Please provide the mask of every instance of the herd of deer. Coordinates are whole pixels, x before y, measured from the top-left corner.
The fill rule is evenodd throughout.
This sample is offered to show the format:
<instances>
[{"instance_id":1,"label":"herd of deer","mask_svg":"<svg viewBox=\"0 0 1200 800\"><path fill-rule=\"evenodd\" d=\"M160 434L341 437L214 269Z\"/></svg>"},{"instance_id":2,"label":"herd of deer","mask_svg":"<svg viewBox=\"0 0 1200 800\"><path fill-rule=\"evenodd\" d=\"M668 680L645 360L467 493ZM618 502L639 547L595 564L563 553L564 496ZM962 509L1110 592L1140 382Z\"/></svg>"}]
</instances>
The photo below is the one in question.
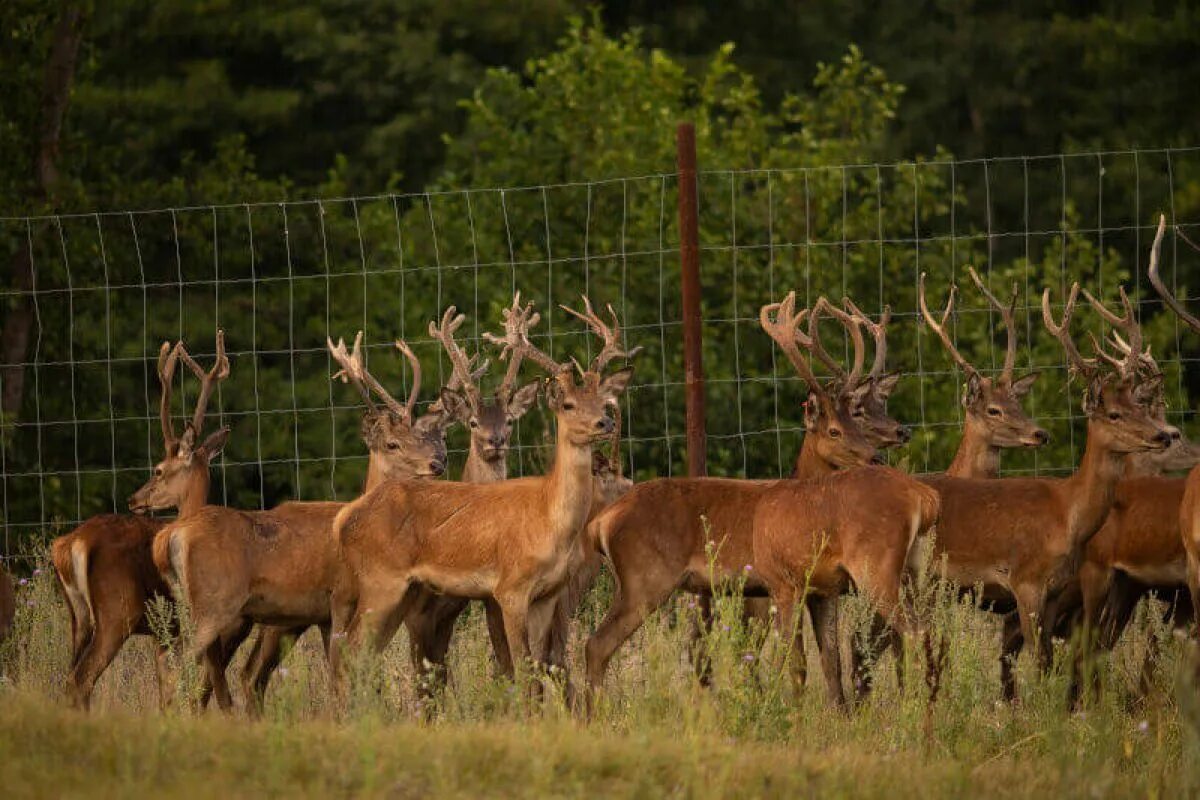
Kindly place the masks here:
<instances>
[{"instance_id":1,"label":"herd of deer","mask_svg":"<svg viewBox=\"0 0 1200 800\"><path fill-rule=\"evenodd\" d=\"M928 626L905 600L917 538L928 537L941 578L977 597L980 608L1003 616L1001 671L1004 694L1013 698L1012 661L1028 641L1042 667L1049 665L1053 637L1084 630L1092 647L1113 647L1142 595L1170 594L1175 624L1185 625L1200 606L1200 468L1187 480L1162 476L1200 463L1200 450L1166 422L1161 375L1123 290L1121 315L1081 292L1113 330L1085 358L1068 332L1081 288L1074 284L1056 323L1048 289L1041 298L1045 327L1062 344L1072 372L1085 381L1086 446L1079 466L1068 478L1002 478L997 476L1000 450L1043 446L1050 438L1021 408L1037 374L1016 377L1015 299L1001 303L972 269L970 277L1007 327L1007 349L1001 373L987 377L962 356L945 330L956 300L954 287L940 319L927 308L923 275L918 299L923 318L965 374L964 427L956 455L946 473L917 477L880 465L880 450L905 444L910 433L885 410L898 376L886 373L888 311L874 321L847 299L842 310L822 297L810 309L796 309L795 292L762 308L759 320L807 386L803 444L790 479L657 478L635 485L622 475L616 407L630 380L633 349L625 349L616 315L567 309L604 341L591 365L554 361L529 340L539 315L517 295L504 313L502 335L484 334L508 369L491 397L479 387L485 371L454 340L464 318L451 307L429 330L451 359L453 375L423 416L416 415L421 365L403 340L395 344L412 366L412 391L401 404L367 371L360 343L327 342L341 380L355 386L366 406L361 428L370 464L362 494L352 502L289 502L262 512L208 505L210 463L227 441L228 427L203 436L207 402L230 368L218 330L214 365L205 371L180 343L163 343L158 362L165 457L128 503L134 514L96 516L52 543L51 556L70 614L73 649L68 693L86 707L97 680L131 634L150 634L146 602L172 592L191 611L191 654L204 664L204 688L224 710L233 706L225 671L252 629L256 635L242 675L245 708L257 712L286 640L316 625L323 637L337 687L345 680L345 655L386 647L401 624L408 630L414 669L441 676L456 621L470 600L483 600L497 665L519 679L531 665L564 665L569 625L583 595L606 563L617 585L611 608L585 645L589 696L600 687L613 654L677 589L701 595L701 609L720 587L741 586L749 613L773 622L791 650L789 664L798 687L806 678L799 611L810 615L829 699L845 705L838 628L839 599L853 588L875 607L874 640L897 647ZM545 476L508 479L506 465L512 426L542 396L557 425L553 465ZM201 382L194 413L180 436L170 414L173 377L180 360ZM457 422L470 428L470 450L460 482L435 480L447 470L446 430ZM820 320L834 320L847 330L855 352L848 370L821 345ZM1162 285L1157 264L1166 221L1161 220L1150 257L1149 279L1168 305L1195 331L1200 325ZM859 694L869 690L870 644L852 648L853 682ZM519 386L519 369L528 360L546 375ZM165 643L160 642L160 695L169 693ZM875 342L872 366L865 372L866 333ZM145 513L176 507L172 522ZM818 379L814 359L832 376Z\"/></svg>"}]
</instances>

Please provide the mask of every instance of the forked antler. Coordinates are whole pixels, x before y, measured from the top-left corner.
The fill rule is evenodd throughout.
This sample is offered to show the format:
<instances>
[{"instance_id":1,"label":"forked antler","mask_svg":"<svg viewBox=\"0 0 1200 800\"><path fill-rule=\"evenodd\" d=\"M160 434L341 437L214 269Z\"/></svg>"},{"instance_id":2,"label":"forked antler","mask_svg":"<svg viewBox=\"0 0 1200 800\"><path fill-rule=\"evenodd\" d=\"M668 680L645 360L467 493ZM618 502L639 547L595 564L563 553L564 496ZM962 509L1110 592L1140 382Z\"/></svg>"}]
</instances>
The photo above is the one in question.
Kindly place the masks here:
<instances>
[{"instance_id":1,"label":"forked antler","mask_svg":"<svg viewBox=\"0 0 1200 800\"><path fill-rule=\"evenodd\" d=\"M1164 236L1166 224L1165 215L1160 215L1160 220L1151 251L1149 267L1149 279L1161 298L1183 322L1195 331L1200 333L1200 320L1188 312L1183 305L1167 288L1161 278L1159 271L1159 258L1162 240Z\"/></svg>"},{"instance_id":2,"label":"forked antler","mask_svg":"<svg viewBox=\"0 0 1200 800\"><path fill-rule=\"evenodd\" d=\"M359 331L356 335L352 352L348 353L343 339L339 338L338 343L334 344L331 338L327 337L327 346L333 358L337 361L341 368L332 378L352 383L363 398L368 408L373 412L379 412L371 397L371 392L375 392L392 412L407 421L411 422L419 393L421 378L420 362L405 341L397 340L394 344L405 356L409 362L413 373L412 387L405 404L399 403L366 369L362 354L362 344L363 332Z\"/></svg>"},{"instance_id":3,"label":"forked antler","mask_svg":"<svg viewBox=\"0 0 1200 800\"><path fill-rule=\"evenodd\" d=\"M454 339L454 334L466 319L465 315L456 314L457 310L452 304L443 314L440 325L431 321L428 328L430 336L441 343L450 359L452 366L452 375L447 384L448 389L462 391L471 407L477 411L481 400L481 396L477 381L486 369L486 361L477 372L472 373L472 359L468 357Z\"/></svg>"},{"instance_id":4,"label":"forked antler","mask_svg":"<svg viewBox=\"0 0 1200 800\"><path fill-rule=\"evenodd\" d=\"M824 389L816 377L810 364L801 353L797 343L808 338L798 330L805 316L809 313L808 309L795 310L796 292L791 290L782 302L766 304L760 308L760 324L763 329L781 348L801 378L808 386L809 391L824 395Z\"/></svg>"},{"instance_id":5,"label":"forked antler","mask_svg":"<svg viewBox=\"0 0 1200 800\"><path fill-rule=\"evenodd\" d=\"M500 347L500 361L509 360L509 368L504 377L504 385L509 386L516 380L517 369L521 359L528 359L552 375L567 371L571 368L570 362L560 363L544 353L529 340L529 331L542 318L540 313L533 311L532 301L525 308L521 308L521 294L519 290L512 298L512 307L504 309L504 336L498 336L493 333L484 333L485 340Z\"/></svg>"},{"instance_id":6,"label":"forked antler","mask_svg":"<svg viewBox=\"0 0 1200 800\"><path fill-rule=\"evenodd\" d=\"M849 314L834 306L822 295L814 306L809 322L809 332L806 347L826 365L845 388L853 388L860 380L865 359L865 344L861 329L861 321L857 315ZM822 345L819 338L819 318L822 313L828 314L842 324L851 336L854 352L851 369L848 374L837 360L832 358Z\"/></svg>"},{"instance_id":7,"label":"forked antler","mask_svg":"<svg viewBox=\"0 0 1200 800\"><path fill-rule=\"evenodd\" d=\"M1058 339L1068 357L1070 371L1077 373L1086 378L1090 378L1098 370L1098 362L1094 359L1087 359L1081 355L1069 333L1069 328L1080 289L1079 283L1075 281L1072 285L1061 319L1061 323L1055 324L1050 307L1050 288L1045 288L1042 301L1043 322L1048 331Z\"/></svg>"},{"instance_id":8,"label":"forked antler","mask_svg":"<svg viewBox=\"0 0 1200 800\"><path fill-rule=\"evenodd\" d=\"M949 295L945 309L939 323L929 309L926 300L925 281L926 273L922 272L919 279L918 290L918 302L921 313L927 324L939 338L952 359L961 369L970 374L978 374L976 368L961 355L945 328L946 323L952 314L957 294L957 285L952 283L950 288Z\"/></svg>"},{"instance_id":9,"label":"forked antler","mask_svg":"<svg viewBox=\"0 0 1200 800\"><path fill-rule=\"evenodd\" d=\"M560 308L583 321L599 336L604 340L604 346L591 363L588 371L599 374L609 362L615 358L631 359L643 348L639 346L627 351L622 348L620 325L616 314L611 304L606 305L613 324L608 325L595 313L588 297L581 296L586 310L582 313L560 303Z\"/></svg>"},{"instance_id":10,"label":"forked antler","mask_svg":"<svg viewBox=\"0 0 1200 800\"><path fill-rule=\"evenodd\" d=\"M848 297L843 297L843 304L849 312L859 319L861 323L871 334L875 344L875 350L873 362L867 377L872 380L876 380L883 376L886 369L887 349L887 327L891 320L891 313L890 306L885 305L878 321L874 321L867 315Z\"/></svg>"},{"instance_id":11,"label":"forked antler","mask_svg":"<svg viewBox=\"0 0 1200 800\"><path fill-rule=\"evenodd\" d=\"M1015 320L1015 308L1019 294L1019 285L1014 281L1010 300L1008 305L1001 303L985 284L973 267L967 266L969 275L979 290L989 302L1000 314L1007 333L1006 348L1002 371L998 381L1005 386L1012 384L1017 352L1017 334Z\"/></svg>"},{"instance_id":12,"label":"forked antler","mask_svg":"<svg viewBox=\"0 0 1200 800\"><path fill-rule=\"evenodd\" d=\"M502 315L505 332L503 337L486 332L482 334L487 342L503 347L500 360L508 359L508 363L504 377L495 395L505 400L509 399L514 391L521 363L529 354L529 350L532 346L528 338L528 333L540 320L540 314L533 310L533 303L529 302L522 308L520 301L520 292L516 291L510 308L503 309Z\"/></svg>"},{"instance_id":13,"label":"forked antler","mask_svg":"<svg viewBox=\"0 0 1200 800\"><path fill-rule=\"evenodd\" d=\"M160 421L164 443L166 451L170 454L179 441L175 432L170 408L173 385L173 381L178 359L178 350L168 342L164 341L161 346L157 366L157 371L161 386L160 407Z\"/></svg>"},{"instance_id":14,"label":"forked antler","mask_svg":"<svg viewBox=\"0 0 1200 800\"><path fill-rule=\"evenodd\" d=\"M1126 331L1128 352L1124 358L1116 359L1111 356L1093 339L1097 354L1113 365L1121 376L1128 379L1135 378L1141 353L1143 339L1141 329L1136 317L1136 312L1123 286L1118 288L1125 316L1117 316L1085 289L1081 290L1084 296L1101 317L1115 328Z\"/></svg>"},{"instance_id":15,"label":"forked antler","mask_svg":"<svg viewBox=\"0 0 1200 800\"><path fill-rule=\"evenodd\" d=\"M191 424L193 431L198 435L202 430L208 402L215 387L230 375L230 364L226 355L223 330L218 329L216 336L216 353L212 368L206 373L187 351L183 341L179 341L175 348L177 355L201 381L201 388L196 403Z\"/></svg>"}]
</instances>

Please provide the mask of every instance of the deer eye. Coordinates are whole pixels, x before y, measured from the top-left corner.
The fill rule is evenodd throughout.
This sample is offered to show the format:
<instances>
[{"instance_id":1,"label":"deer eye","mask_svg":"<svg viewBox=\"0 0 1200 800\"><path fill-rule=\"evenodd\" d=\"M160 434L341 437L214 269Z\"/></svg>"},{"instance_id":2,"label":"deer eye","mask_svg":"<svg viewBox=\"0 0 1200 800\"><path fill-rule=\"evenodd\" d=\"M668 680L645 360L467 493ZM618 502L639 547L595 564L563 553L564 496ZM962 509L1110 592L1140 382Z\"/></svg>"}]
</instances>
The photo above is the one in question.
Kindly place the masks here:
<instances>
[{"instance_id":1,"label":"deer eye","mask_svg":"<svg viewBox=\"0 0 1200 800\"><path fill-rule=\"evenodd\" d=\"M154 477L161 477L164 475L164 471L161 466L157 466L154 470Z\"/></svg>"},{"instance_id":2,"label":"deer eye","mask_svg":"<svg viewBox=\"0 0 1200 800\"><path fill-rule=\"evenodd\" d=\"M470 428L477 429L479 426L478 420L474 419L470 419L469 424Z\"/></svg>"},{"instance_id":3,"label":"deer eye","mask_svg":"<svg viewBox=\"0 0 1200 800\"><path fill-rule=\"evenodd\" d=\"M570 411L576 409L576 404L571 401L565 401L562 405L562 409L565 411Z\"/></svg>"},{"instance_id":4,"label":"deer eye","mask_svg":"<svg viewBox=\"0 0 1200 800\"><path fill-rule=\"evenodd\" d=\"M393 451L398 450L400 447L399 443L394 441L389 441L386 445L387 449Z\"/></svg>"},{"instance_id":5,"label":"deer eye","mask_svg":"<svg viewBox=\"0 0 1200 800\"><path fill-rule=\"evenodd\" d=\"M987 414L992 417L999 417L1003 415L1001 409L995 406L989 406L987 409Z\"/></svg>"},{"instance_id":6,"label":"deer eye","mask_svg":"<svg viewBox=\"0 0 1200 800\"><path fill-rule=\"evenodd\" d=\"M1121 419L1121 414L1116 411L1110 411L1107 418L1111 421L1117 421Z\"/></svg>"},{"instance_id":7,"label":"deer eye","mask_svg":"<svg viewBox=\"0 0 1200 800\"><path fill-rule=\"evenodd\" d=\"M842 431L837 428L831 428L827 431L830 438L836 439L842 437Z\"/></svg>"}]
</instances>

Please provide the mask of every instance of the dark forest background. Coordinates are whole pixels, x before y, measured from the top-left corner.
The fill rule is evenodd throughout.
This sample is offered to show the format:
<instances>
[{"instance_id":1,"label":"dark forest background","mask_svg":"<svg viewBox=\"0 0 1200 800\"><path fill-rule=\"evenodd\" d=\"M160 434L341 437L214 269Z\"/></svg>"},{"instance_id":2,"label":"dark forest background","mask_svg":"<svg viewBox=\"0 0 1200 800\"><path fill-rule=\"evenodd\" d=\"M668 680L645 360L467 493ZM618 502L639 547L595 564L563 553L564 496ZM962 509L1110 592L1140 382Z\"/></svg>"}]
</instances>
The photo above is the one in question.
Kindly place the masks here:
<instances>
[{"instance_id":1,"label":"dark forest background","mask_svg":"<svg viewBox=\"0 0 1200 800\"><path fill-rule=\"evenodd\" d=\"M354 399L329 386L323 336L367 328L379 374L403 390L390 338L408 335L436 377L446 365L419 331L446 303L472 312L472 337L490 324L516 284L544 308L584 290L615 304L649 348L627 411L639 476L680 469L682 420L674 249L674 123L696 120L701 168L702 227L714 474L764 475L784 471L797 443L798 401L754 322L759 304L788 288L853 296L872 311L889 302L897 313L891 360L906 375L892 410L922 427L903 457L915 469L943 468L953 448L958 376L913 316L916 273L928 270L938 300L968 262L985 268L994 290L1021 283L1022 367L1047 370L1032 403L1056 436L1053 448L1005 460L1009 470L1066 469L1078 454L1077 403L1064 385L1061 356L1040 330L1040 287L1081 279L1112 300L1119 280L1138 286L1157 212L1188 230L1200 213L1200 158L1191 149L1200 120L1200 3L742 2L701 3L312 0L245 5L222 0L9 1L0 8L0 261L4 266L1 458L6 531L23 533L121 505L157 453L152 362L159 340L183 335L203 354L218 323L226 328L235 365L218 413L236 429L218 480L221 501L256 507L291 497L350 496L362 475ZM1198 388L1180 367L1197 349L1151 297L1140 297L1155 351L1169 365L1174 415L1185 425ZM966 351L989 369L1003 340L984 304L965 286L957 332ZM538 468L544 423L536 414L524 427L515 472ZM1171 236L1169 273L1185 295L1200 258ZM583 354L586 341L556 312L560 348ZM457 189L548 185L547 191L461 193ZM1024 160L1018 157L1097 151L1111 156ZM171 209L153 214L92 216L87 213ZM651 176L579 187L570 183ZM277 200L326 200L282 207Z\"/></svg>"}]
</instances>

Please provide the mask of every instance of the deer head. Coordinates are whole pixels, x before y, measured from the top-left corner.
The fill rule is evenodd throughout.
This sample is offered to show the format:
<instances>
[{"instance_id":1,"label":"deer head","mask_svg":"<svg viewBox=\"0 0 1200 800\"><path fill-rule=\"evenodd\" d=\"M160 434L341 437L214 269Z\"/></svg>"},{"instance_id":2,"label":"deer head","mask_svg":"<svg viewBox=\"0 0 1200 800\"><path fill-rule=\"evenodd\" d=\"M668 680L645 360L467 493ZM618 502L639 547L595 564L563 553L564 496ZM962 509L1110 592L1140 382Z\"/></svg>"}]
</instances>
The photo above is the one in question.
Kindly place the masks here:
<instances>
[{"instance_id":1,"label":"deer head","mask_svg":"<svg viewBox=\"0 0 1200 800\"><path fill-rule=\"evenodd\" d=\"M854 387L850 388L851 414L878 448L887 449L902 446L911 439L911 432L908 427L889 416L887 412L887 402L900 377L898 373L886 374L887 340L887 327L891 319L890 307L885 306L878 322L874 321L857 307L847 296L843 301L846 311L871 334L875 344L874 360L869 373Z\"/></svg>"},{"instance_id":2,"label":"deer head","mask_svg":"<svg viewBox=\"0 0 1200 800\"><path fill-rule=\"evenodd\" d=\"M491 398L484 398L477 382L486 369L486 361L474 372L470 371L472 362L454 340L454 334L466 318L457 314L454 306L449 307L438 324L431 322L428 329L431 337L440 342L450 358L453 369L451 383L442 389L436 406L454 420L467 426L470 433L472 451L485 461L502 462L507 455L514 422L522 417L536 402L540 386L536 380L516 389L517 373L525 354L520 343L526 340L528 329L540 319L532 310L532 303L522 308L518 291L514 297L512 307L503 311L505 334L503 338L492 336L491 340L516 343L507 352L509 362L504 379Z\"/></svg>"},{"instance_id":3,"label":"deer head","mask_svg":"<svg viewBox=\"0 0 1200 800\"><path fill-rule=\"evenodd\" d=\"M844 390L849 382L849 375L831 358L820 344L815 323L810 319L809 334L801 333L800 326L810 310L795 308L796 297L793 290L781 302L764 305L760 310L760 323L765 332L777 343L807 387L807 398L804 405L804 419L807 439L804 447L811 448L822 461L839 468L857 466L879 460L876 448L852 415ZM800 351L801 346L831 367L837 377L827 385L822 384L817 378L808 359ZM861 371L861 359L856 357L857 369ZM861 343L861 332L855 341ZM823 297L817 305L822 307Z\"/></svg>"},{"instance_id":4,"label":"deer head","mask_svg":"<svg viewBox=\"0 0 1200 800\"><path fill-rule=\"evenodd\" d=\"M926 304L925 273L920 276L918 298L920 309L925 321L936 334L952 359L965 373L966 379L962 401L965 413L967 429L982 436L990 446L999 448L1040 447L1049 441L1049 434L1025 414L1021 404L1039 375L1035 371L1018 378L1014 377L1017 342L1017 333L1014 316L1018 287L1014 284L1009 304L1001 303L990 291L972 267L968 267L969 275L991 306L999 312L1007 332L1007 341L1003 365L1000 375L994 377L984 376L959 351L946 330L946 323L953 312L958 288L952 283L946 306L939 323Z\"/></svg>"},{"instance_id":5,"label":"deer head","mask_svg":"<svg viewBox=\"0 0 1200 800\"><path fill-rule=\"evenodd\" d=\"M181 340L174 348L166 341L161 345L157 369L161 387L160 406L160 421L164 447L164 458L155 465L151 478L129 498L128 505L132 512L140 514L178 507L193 488L198 477L204 480L205 490L210 460L223 450L230 431L229 427L222 427L198 444L199 435L203 428L207 404L215 386L229 376L230 367L225 352L223 331L217 330L216 353L213 367L206 373L189 355ZM182 436L176 435L170 409L173 378L177 364L181 357L202 383L191 420L186 425ZM206 498L199 498L202 504Z\"/></svg>"},{"instance_id":6,"label":"deer head","mask_svg":"<svg viewBox=\"0 0 1200 800\"><path fill-rule=\"evenodd\" d=\"M343 339L336 344L327 337L328 350L341 369L332 377L352 384L363 399L367 409L362 421L361 434L370 454L371 464L379 478L416 478L437 477L444 473L447 461L445 433L451 419L444 413L432 410L421 418L413 418L421 380L420 363L411 349L402 339L394 344L410 364L413 375L412 387L404 405L397 401L366 369L361 348L363 334L360 330L356 335L352 351L348 352ZM378 396L384 406L376 405L373 394Z\"/></svg>"},{"instance_id":7,"label":"deer head","mask_svg":"<svg viewBox=\"0 0 1200 800\"><path fill-rule=\"evenodd\" d=\"M1054 321L1051 310L1049 288L1044 291L1042 300L1043 320L1046 327L1061 343L1067 356L1069 373L1081 376L1086 382L1082 408L1088 420L1088 446L1095 442L1111 452L1124 454L1150 450L1164 450L1172 444L1171 432L1154 410L1162 394L1162 374L1146 375L1142 372L1141 332L1130 303L1122 288L1121 295L1126 311L1125 317L1117 317L1089 294L1088 299L1104 318L1126 332L1131 353L1122 358L1110 356L1093 340L1099 354L1115 368L1108 370L1102 366L1100 358L1084 358L1070 337L1069 328L1080 289L1078 282L1072 285L1060 323Z\"/></svg>"}]
</instances>

